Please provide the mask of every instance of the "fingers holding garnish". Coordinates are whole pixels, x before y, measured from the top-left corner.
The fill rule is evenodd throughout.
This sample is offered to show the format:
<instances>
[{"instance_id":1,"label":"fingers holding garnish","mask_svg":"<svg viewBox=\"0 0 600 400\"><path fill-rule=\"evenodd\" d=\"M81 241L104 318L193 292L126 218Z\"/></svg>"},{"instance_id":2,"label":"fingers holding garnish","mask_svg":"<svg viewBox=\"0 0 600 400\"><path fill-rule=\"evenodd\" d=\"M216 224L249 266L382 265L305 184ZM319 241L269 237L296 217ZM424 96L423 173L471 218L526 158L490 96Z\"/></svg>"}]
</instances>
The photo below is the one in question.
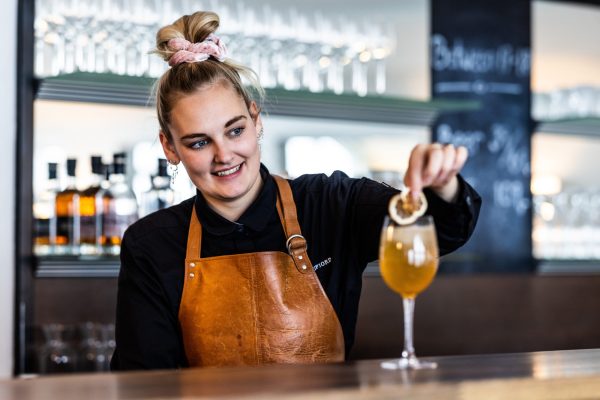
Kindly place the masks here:
<instances>
[{"instance_id":1,"label":"fingers holding garnish","mask_svg":"<svg viewBox=\"0 0 600 400\"><path fill-rule=\"evenodd\" d=\"M468 153L466 148L462 146L455 147L451 144L443 145L439 143L434 143L430 144L418 144L412 151L409 160L409 164L405 176L404 183L409 189L413 201L417 199L423 188L430 187L444 198L449 199L453 198L458 187L456 176L463 167L468 157Z\"/></svg>"},{"instance_id":2,"label":"fingers holding garnish","mask_svg":"<svg viewBox=\"0 0 600 400\"><path fill-rule=\"evenodd\" d=\"M409 193L405 191L395 195L390 200L388 210L391 219L400 225L407 225L412 223L415 221L426 212L428 205L426 198L422 192L418 194L416 199L409 195Z\"/></svg>"}]
</instances>

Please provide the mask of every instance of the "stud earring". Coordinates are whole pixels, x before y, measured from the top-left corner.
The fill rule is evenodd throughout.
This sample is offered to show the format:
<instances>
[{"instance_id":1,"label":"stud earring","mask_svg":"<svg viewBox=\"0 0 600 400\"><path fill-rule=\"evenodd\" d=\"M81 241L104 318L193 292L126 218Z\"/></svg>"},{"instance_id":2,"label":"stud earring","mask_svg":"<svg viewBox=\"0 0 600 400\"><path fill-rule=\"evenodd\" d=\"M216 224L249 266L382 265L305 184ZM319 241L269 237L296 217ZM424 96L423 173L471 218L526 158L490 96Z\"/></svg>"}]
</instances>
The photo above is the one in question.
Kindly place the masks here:
<instances>
[{"instance_id":1,"label":"stud earring","mask_svg":"<svg viewBox=\"0 0 600 400\"><path fill-rule=\"evenodd\" d=\"M173 161L170 161L169 159L168 171L169 169L169 174L171 178L171 185L174 185L178 172L178 164Z\"/></svg>"}]
</instances>

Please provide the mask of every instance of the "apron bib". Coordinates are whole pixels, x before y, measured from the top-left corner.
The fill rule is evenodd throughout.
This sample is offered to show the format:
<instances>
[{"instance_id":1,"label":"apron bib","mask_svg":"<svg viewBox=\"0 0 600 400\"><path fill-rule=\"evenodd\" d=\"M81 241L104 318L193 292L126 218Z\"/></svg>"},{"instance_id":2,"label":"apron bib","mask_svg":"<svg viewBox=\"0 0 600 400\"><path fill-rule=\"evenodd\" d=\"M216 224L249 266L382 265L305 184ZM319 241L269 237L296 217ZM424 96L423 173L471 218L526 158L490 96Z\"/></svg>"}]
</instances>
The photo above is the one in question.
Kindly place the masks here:
<instances>
[{"instance_id":1,"label":"apron bib","mask_svg":"<svg viewBox=\"0 0 600 400\"><path fill-rule=\"evenodd\" d=\"M277 208L287 239L288 253L273 251L200 258L202 229L194 208L192 212L187 246L184 285L179 312L179 317L185 350L190 367L204 366L253 365L269 363L307 363L344 361L344 342L342 330L336 314L320 283L307 254L306 240L302 237L297 218L296 209L289 184L285 179L274 175L278 187Z\"/></svg>"}]
</instances>

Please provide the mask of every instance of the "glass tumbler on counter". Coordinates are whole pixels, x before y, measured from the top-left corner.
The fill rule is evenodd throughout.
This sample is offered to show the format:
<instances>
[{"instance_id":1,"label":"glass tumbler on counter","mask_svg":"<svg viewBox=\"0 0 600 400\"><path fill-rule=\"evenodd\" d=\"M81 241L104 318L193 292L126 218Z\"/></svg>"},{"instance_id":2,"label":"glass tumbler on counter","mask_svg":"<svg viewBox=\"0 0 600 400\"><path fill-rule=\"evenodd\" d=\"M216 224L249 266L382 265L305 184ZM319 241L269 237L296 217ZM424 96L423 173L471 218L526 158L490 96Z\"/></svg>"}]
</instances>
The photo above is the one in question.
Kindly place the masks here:
<instances>
[{"instance_id":1,"label":"glass tumbler on counter","mask_svg":"<svg viewBox=\"0 0 600 400\"><path fill-rule=\"evenodd\" d=\"M108 324L103 324L101 327L101 338L103 346L103 351L105 356L103 365L104 371L110 371L110 363L116 347L115 330L115 326L112 322Z\"/></svg>"},{"instance_id":2,"label":"glass tumbler on counter","mask_svg":"<svg viewBox=\"0 0 600 400\"><path fill-rule=\"evenodd\" d=\"M102 339L102 325L92 322L86 322L80 325L81 340L80 345L80 354L78 371L92 372L99 371L108 371L106 350L106 346Z\"/></svg>"},{"instance_id":3,"label":"glass tumbler on counter","mask_svg":"<svg viewBox=\"0 0 600 400\"><path fill-rule=\"evenodd\" d=\"M69 331L65 325L59 324L47 324L42 327L45 342L39 354L39 372L43 374L64 373L75 372L77 369L77 356L76 352L71 346L66 335Z\"/></svg>"},{"instance_id":4,"label":"glass tumbler on counter","mask_svg":"<svg viewBox=\"0 0 600 400\"><path fill-rule=\"evenodd\" d=\"M433 218L429 216L422 216L411 224L401 225L386 216L382 229L381 235L379 259L381 274L385 283L395 292L402 296L403 300L404 320L404 346L401 358L397 360L384 362L380 365L385 369L416 369L437 368L436 363L428 362L417 359L413 343L413 317L415 300L416 296L428 287L435 277L438 267L438 248Z\"/></svg>"}]
</instances>

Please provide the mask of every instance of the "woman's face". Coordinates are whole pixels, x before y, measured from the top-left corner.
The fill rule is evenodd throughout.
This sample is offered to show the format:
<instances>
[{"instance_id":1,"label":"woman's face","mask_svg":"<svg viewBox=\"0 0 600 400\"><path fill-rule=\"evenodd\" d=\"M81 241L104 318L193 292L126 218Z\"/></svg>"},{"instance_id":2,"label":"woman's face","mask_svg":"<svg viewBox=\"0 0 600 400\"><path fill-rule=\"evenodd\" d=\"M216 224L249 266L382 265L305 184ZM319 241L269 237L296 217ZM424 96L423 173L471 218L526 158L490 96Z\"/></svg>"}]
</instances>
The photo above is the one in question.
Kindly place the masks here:
<instances>
[{"instance_id":1,"label":"woman's face","mask_svg":"<svg viewBox=\"0 0 600 400\"><path fill-rule=\"evenodd\" d=\"M185 96L178 100L171 112L171 124L172 142L168 141L165 135L161 132L160 137L167 158L173 162L182 162L193 183L202 193L209 204L218 209L223 206L247 207L254 199L261 187L260 170L260 152L257 135L263 125L257 112L256 105L252 103L251 110L255 117L253 118L241 96L229 84L217 83L202 88L190 95Z\"/></svg>"}]
</instances>

